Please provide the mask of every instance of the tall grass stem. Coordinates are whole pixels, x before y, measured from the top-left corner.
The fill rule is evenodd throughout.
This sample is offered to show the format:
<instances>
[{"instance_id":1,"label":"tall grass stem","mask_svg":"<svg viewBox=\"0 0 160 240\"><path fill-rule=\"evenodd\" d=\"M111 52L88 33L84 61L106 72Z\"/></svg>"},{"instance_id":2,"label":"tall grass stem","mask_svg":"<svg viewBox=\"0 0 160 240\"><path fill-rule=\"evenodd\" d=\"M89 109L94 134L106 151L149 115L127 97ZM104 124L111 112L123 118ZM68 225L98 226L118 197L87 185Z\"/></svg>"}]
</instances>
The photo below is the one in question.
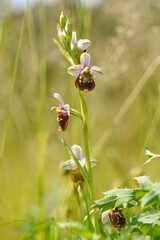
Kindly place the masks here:
<instances>
[{"instance_id":1,"label":"tall grass stem","mask_svg":"<svg viewBox=\"0 0 160 240\"><path fill-rule=\"evenodd\" d=\"M25 21L27 10L29 2L29 0L28 0L26 6L22 21L20 33L19 38L18 46L15 59L14 66L13 70L11 83L9 92L8 103L7 107L5 120L4 125L2 137L2 141L0 151L0 166L1 166L4 154L6 140L8 125L10 114L10 109L12 98L14 88L18 67L20 52L22 44L22 40L24 31Z\"/></svg>"}]
</instances>

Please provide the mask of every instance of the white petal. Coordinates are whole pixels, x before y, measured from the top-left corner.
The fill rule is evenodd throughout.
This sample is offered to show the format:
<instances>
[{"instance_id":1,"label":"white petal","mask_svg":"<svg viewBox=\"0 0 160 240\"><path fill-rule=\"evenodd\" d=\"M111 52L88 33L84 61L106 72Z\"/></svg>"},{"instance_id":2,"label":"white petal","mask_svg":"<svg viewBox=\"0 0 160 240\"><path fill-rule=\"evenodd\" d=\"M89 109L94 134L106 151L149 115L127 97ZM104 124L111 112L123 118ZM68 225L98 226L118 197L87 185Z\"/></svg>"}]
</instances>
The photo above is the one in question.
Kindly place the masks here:
<instances>
[{"instance_id":1,"label":"white petal","mask_svg":"<svg viewBox=\"0 0 160 240\"><path fill-rule=\"evenodd\" d=\"M81 65L85 66L89 66L90 62L90 54L84 53L83 53L80 58Z\"/></svg>"},{"instance_id":2,"label":"white petal","mask_svg":"<svg viewBox=\"0 0 160 240\"><path fill-rule=\"evenodd\" d=\"M96 159L92 158L90 158L91 163L91 167L93 167L98 164L98 161Z\"/></svg>"},{"instance_id":3,"label":"white petal","mask_svg":"<svg viewBox=\"0 0 160 240\"><path fill-rule=\"evenodd\" d=\"M62 168L66 170L72 170L76 168L76 165L73 159L71 159L67 161L62 164Z\"/></svg>"},{"instance_id":4,"label":"white petal","mask_svg":"<svg viewBox=\"0 0 160 240\"><path fill-rule=\"evenodd\" d=\"M63 107L64 103L64 102L60 94L56 93L54 93L53 96L60 102Z\"/></svg>"},{"instance_id":5,"label":"white petal","mask_svg":"<svg viewBox=\"0 0 160 240\"><path fill-rule=\"evenodd\" d=\"M82 158L82 150L80 146L75 144L75 145L72 146L71 149L74 154L78 160L81 160Z\"/></svg>"},{"instance_id":6,"label":"white petal","mask_svg":"<svg viewBox=\"0 0 160 240\"><path fill-rule=\"evenodd\" d=\"M111 210L111 209L108 210L102 213L102 221L104 225L108 220L109 218L109 214Z\"/></svg>"},{"instance_id":7,"label":"white petal","mask_svg":"<svg viewBox=\"0 0 160 240\"><path fill-rule=\"evenodd\" d=\"M90 45L92 43L87 39L85 39L81 40L81 38L77 43L78 48L82 50L83 51L87 49Z\"/></svg>"},{"instance_id":8,"label":"white petal","mask_svg":"<svg viewBox=\"0 0 160 240\"><path fill-rule=\"evenodd\" d=\"M93 167L98 164L98 161L96 159L92 158L90 158L91 163L91 167ZM86 164L85 157L82 157L80 162L82 166L86 166Z\"/></svg>"},{"instance_id":9,"label":"white petal","mask_svg":"<svg viewBox=\"0 0 160 240\"><path fill-rule=\"evenodd\" d=\"M76 44L77 46L77 41L76 32L72 32L72 36L71 45L71 51L73 49Z\"/></svg>"},{"instance_id":10,"label":"white petal","mask_svg":"<svg viewBox=\"0 0 160 240\"><path fill-rule=\"evenodd\" d=\"M90 69L90 73L92 74L94 78L101 76L103 74L102 69L96 66L92 66Z\"/></svg>"},{"instance_id":11,"label":"white petal","mask_svg":"<svg viewBox=\"0 0 160 240\"><path fill-rule=\"evenodd\" d=\"M72 67L68 68L68 72L69 74L77 77L81 72L81 70L82 70L80 65L73 65L75 66L70 66Z\"/></svg>"}]
</instances>

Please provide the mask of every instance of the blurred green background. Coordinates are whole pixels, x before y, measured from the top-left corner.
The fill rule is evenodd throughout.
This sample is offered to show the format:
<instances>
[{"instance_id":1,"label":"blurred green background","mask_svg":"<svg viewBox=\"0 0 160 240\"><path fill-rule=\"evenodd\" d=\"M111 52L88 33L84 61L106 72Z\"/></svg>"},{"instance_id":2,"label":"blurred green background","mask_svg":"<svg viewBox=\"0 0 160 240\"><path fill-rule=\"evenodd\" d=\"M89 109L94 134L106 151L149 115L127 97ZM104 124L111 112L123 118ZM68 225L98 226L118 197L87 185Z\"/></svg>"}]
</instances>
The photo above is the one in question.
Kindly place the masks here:
<instances>
[{"instance_id":1,"label":"blurred green background","mask_svg":"<svg viewBox=\"0 0 160 240\"><path fill-rule=\"evenodd\" d=\"M55 92L61 93L65 102L73 108L80 110L79 99L74 83L75 79L66 72L69 66L52 39L57 37L56 27L61 11L68 15L72 21L74 30L79 38L89 38L92 43L89 49L91 56L91 63L102 68L104 73L101 78L95 79L96 87L93 91L85 93L88 109L89 141L91 156L99 161L98 166L93 169L94 182L96 199L102 197L101 192L106 191L114 187L125 186L132 186L134 176L145 174L150 176L153 181L160 181L159 173L160 163L156 160L146 166L142 165L146 161L145 150L145 144L155 153L160 153L160 87L159 82L160 70L159 66L160 60L160 1L152 0L132 0L128 1L118 0L107 0L93 6L89 0L83 4L79 1L67 0L60 0L54 4L45 5L45 1L37 4L32 7L29 4L25 11L25 18L23 11L11 11L9 2L1 1L0 6L0 155L0 218L1 222L0 231L0 238L5 240L16 239L30 227L28 223L19 225L19 220L39 218L39 211L44 205L43 216L48 217L55 216L57 220L77 219L77 209L73 207L77 200L73 193L74 188L69 175L64 175L60 168L60 163L70 158L60 140L62 136L57 130L56 113L49 110L53 106L58 106L58 102L51 96ZM71 116L68 128L62 135L70 146L77 144L83 146L81 124L75 117Z\"/></svg>"}]
</instances>

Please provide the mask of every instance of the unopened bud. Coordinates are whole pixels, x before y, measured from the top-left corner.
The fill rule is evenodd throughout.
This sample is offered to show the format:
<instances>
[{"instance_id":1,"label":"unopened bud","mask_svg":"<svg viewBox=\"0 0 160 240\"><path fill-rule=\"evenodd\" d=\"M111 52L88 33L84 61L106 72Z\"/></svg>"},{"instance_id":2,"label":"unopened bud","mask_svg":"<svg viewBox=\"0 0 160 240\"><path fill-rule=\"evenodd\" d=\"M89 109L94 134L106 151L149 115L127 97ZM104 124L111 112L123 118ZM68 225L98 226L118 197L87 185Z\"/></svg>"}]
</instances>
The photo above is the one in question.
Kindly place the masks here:
<instances>
[{"instance_id":1,"label":"unopened bud","mask_svg":"<svg viewBox=\"0 0 160 240\"><path fill-rule=\"evenodd\" d=\"M61 12L60 19L60 25L62 29L64 29L66 24L67 19L66 18L64 14L62 13L64 12Z\"/></svg>"},{"instance_id":2,"label":"unopened bud","mask_svg":"<svg viewBox=\"0 0 160 240\"><path fill-rule=\"evenodd\" d=\"M69 18L67 18L67 21L65 26L65 30L67 34L70 38L71 40L72 36L72 24Z\"/></svg>"}]
</instances>

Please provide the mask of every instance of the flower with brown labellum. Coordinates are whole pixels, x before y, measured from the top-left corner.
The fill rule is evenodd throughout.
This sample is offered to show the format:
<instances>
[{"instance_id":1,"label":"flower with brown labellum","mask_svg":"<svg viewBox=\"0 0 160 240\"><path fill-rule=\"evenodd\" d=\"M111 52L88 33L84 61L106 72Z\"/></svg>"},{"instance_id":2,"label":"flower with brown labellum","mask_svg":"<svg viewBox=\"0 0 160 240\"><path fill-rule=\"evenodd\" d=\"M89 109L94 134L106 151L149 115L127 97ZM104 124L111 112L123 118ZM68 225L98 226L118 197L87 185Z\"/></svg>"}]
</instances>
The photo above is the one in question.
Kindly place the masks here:
<instances>
[{"instance_id":1,"label":"flower with brown labellum","mask_svg":"<svg viewBox=\"0 0 160 240\"><path fill-rule=\"evenodd\" d=\"M110 220L110 221L113 227L118 228L116 229L120 229L126 226L126 220L121 210L122 209L120 209L116 207L112 209L110 209L102 213L102 222L105 224L108 220L109 218Z\"/></svg>"},{"instance_id":2,"label":"flower with brown labellum","mask_svg":"<svg viewBox=\"0 0 160 240\"><path fill-rule=\"evenodd\" d=\"M90 91L94 89L95 87L94 77L95 78L100 76L103 74L101 68L98 68L100 67L90 65L90 54L84 53L83 53L80 58L80 63L81 64L72 66L68 69L68 73L72 75L77 77L76 81L75 82L75 86L81 90L79 91Z\"/></svg>"},{"instance_id":3,"label":"flower with brown labellum","mask_svg":"<svg viewBox=\"0 0 160 240\"><path fill-rule=\"evenodd\" d=\"M69 110L69 106L68 104L64 104L64 102L60 94L56 93L54 93L54 96L60 103L59 107L52 107L51 110L55 110L58 114L57 116L57 120L59 124L60 128L59 127L58 131L65 131L68 125L69 121L70 112Z\"/></svg>"},{"instance_id":4,"label":"flower with brown labellum","mask_svg":"<svg viewBox=\"0 0 160 240\"><path fill-rule=\"evenodd\" d=\"M123 215L121 210L116 207L117 208L112 209L109 214L110 221L113 227L118 228L116 229L120 229L122 228L126 225L126 221L124 215Z\"/></svg>"}]
</instances>

